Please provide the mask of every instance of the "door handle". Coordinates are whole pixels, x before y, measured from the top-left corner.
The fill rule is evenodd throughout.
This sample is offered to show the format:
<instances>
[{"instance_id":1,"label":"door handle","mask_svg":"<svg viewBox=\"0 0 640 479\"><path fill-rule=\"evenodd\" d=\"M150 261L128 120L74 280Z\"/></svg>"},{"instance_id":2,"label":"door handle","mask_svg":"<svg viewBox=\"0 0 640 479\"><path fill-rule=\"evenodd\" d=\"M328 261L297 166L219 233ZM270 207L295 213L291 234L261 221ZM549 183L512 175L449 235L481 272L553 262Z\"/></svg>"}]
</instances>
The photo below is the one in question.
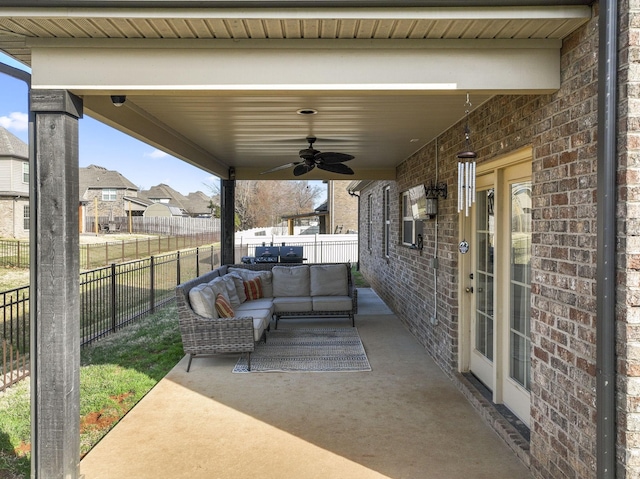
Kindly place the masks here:
<instances>
[{"instance_id":1,"label":"door handle","mask_svg":"<svg viewBox=\"0 0 640 479\"><path fill-rule=\"evenodd\" d=\"M473 293L474 291L473 287L471 286L472 287L467 287L466 290L467 293Z\"/></svg>"}]
</instances>

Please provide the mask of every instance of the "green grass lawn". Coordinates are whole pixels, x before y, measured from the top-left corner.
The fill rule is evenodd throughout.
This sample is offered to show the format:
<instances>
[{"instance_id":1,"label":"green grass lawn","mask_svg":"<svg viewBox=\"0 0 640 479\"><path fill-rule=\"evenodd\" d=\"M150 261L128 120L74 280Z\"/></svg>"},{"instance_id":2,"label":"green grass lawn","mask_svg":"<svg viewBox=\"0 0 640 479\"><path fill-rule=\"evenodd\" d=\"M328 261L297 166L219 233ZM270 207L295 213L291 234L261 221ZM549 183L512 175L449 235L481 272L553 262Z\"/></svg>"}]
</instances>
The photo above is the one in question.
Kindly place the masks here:
<instances>
[{"instance_id":1,"label":"green grass lawn","mask_svg":"<svg viewBox=\"0 0 640 479\"><path fill-rule=\"evenodd\" d=\"M183 352L175 305L170 305L107 337L81 351L80 392L80 427L81 455L85 454L151 389L172 369L183 356ZM0 479L26 479L30 477L30 403L29 378L0 395Z\"/></svg>"}]
</instances>

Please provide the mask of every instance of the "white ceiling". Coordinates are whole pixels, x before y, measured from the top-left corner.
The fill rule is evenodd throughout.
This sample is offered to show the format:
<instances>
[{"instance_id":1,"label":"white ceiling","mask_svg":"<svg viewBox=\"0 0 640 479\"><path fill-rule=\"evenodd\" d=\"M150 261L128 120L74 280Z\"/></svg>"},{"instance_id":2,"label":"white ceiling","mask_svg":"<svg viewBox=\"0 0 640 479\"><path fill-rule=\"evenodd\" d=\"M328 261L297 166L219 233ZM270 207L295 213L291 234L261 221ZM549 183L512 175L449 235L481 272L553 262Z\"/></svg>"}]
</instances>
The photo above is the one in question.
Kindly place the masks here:
<instances>
[{"instance_id":1,"label":"white ceiling","mask_svg":"<svg viewBox=\"0 0 640 479\"><path fill-rule=\"evenodd\" d=\"M217 175L226 176L229 168L235 168L239 178L293 178L290 168L267 176L259 173L284 163L299 161L297 150L307 147L305 136L318 136L315 148L322 151L341 151L356 156L349 164L360 179L393 178L396 165L465 116L467 91L474 108L496 94L549 91L556 78L548 84L522 69L518 61L536 63L537 47L544 44L544 62L548 62L547 49L559 50L560 41L590 18L590 8L581 6L553 7L414 8L199 9L91 8L0 8L0 50L33 67L34 88L66 88L84 98L86 113ZM340 49L355 44L370 57L361 67ZM470 59L488 45L502 71L493 71L492 55L476 66ZM281 45L294 45L295 55L262 52L275 42ZM127 94L127 101L122 108L114 108L108 94ZM208 57L220 44L233 52L229 58ZM453 47L450 61L436 55L440 46ZM374 58L379 45L388 50L391 44L393 52ZM318 114L305 116L295 113L301 109L316 109ZM328 178L337 176L314 174L302 178ZM198 51L207 67L200 71Z\"/></svg>"}]
</instances>

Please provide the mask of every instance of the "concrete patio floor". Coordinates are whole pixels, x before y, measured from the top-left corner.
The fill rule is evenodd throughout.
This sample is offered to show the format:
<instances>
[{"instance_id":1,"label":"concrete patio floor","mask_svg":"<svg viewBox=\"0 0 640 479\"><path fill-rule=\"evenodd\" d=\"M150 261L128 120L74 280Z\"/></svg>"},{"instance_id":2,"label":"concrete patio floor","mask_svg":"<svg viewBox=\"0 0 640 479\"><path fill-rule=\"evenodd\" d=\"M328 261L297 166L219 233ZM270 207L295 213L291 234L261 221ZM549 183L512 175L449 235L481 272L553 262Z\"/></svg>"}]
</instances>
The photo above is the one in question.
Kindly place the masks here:
<instances>
[{"instance_id":1,"label":"concrete patio floor","mask_svg":"<svg viewBox=\"0 0 640 479\"><path fill-rule=\"evenodd\" d=\"M372 367L372 372L326 373L269 373L231 374L238 354L194 359L190 373L186 373L186 357L81 461L81 473L87 479L157 478L222 479L268 478L279 479L431 479L525 479L531 477L527 468L479 415L400 322L370 289L359 290L359 312L355 321ZM314 326L350 327L346 320L313 321ZM280 327L295 327L294 321L283 321Z\"/></svg>"}]
</instances>

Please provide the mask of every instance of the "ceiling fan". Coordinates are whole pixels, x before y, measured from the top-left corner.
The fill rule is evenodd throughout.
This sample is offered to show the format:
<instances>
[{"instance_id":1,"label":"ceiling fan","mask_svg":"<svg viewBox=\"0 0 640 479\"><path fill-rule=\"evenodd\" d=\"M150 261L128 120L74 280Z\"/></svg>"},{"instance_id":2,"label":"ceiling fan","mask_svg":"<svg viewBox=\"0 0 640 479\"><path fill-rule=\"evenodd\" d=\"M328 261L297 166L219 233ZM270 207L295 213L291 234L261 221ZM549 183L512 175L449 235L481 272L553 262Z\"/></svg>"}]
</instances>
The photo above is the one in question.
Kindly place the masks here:
<instances>
[{"instance_id":1,"label":"ceiling fan","mask_svg":"<svg viewBox=\"0 0 640 479\"><path fill-rule=\"evenodd\" d=\"M305 139L309 142L309 147L298 152L302 161L288 163L260 173L265 174L270 173L291 167L295 167L293 171L294 176L299 176L309 172L317 166L320 169L338 174L353 175L354 171L349 167L342 163L355 157L346 153L328 152L320 152L312 147L316 140L316 137L310 136Z\"/></svg>"}]
</instances>

